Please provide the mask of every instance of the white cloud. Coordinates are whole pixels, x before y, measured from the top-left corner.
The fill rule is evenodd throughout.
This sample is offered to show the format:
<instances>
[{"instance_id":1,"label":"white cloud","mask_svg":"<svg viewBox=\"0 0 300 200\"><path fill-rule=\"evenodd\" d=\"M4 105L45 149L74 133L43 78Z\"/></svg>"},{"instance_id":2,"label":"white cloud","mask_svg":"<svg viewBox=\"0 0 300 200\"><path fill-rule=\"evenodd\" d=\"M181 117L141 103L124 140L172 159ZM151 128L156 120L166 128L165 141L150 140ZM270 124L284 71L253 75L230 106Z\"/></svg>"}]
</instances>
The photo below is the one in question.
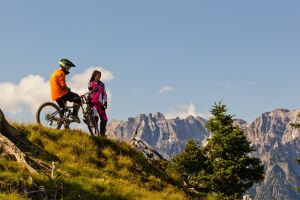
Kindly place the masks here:
<instances>
[{"instance_id":1,"label":"white cloud","mask_svg":"<svg viewBox=\"0 0 300 200\"><path fill-rule=\"evenodd\" d=\"M193 103L189 103L189 104L179 106L179 108L172 109L172 110L164 114L167 119L173 119L177 117L183 119L191 115L194 116L199 116L203 117L204 115L198 112L196 107Z\"/></svg>"},{"instance_id":2,"label":"white cloud","mask_svg":"<svg viewBox=\"0 0 300 200\"><path fill-rule=\"evenodd\" d=\"M45 79L39 75L28 75L22 79L18 84L8 83L0 83L0 95L1 99L0 103L0 107L13 114L18 113L22 111L22 106L27 105L33 114L41 103L50 99L49 87L49 83L45 81Z\"/></svg>"},{"instance_id":3,"label":"white cloud","mask_svg":"<svg viewBox=\"0 0 300 200\"><path fill-rule=\"evenodd\" d=\"M18 84L6 82L4 83L0 83L0 108L11 114L19 114L24 112L24 106L30 109L31 114L35 114L35 113L38 108L42 103L47 101L51 101L50 94L50 87L49 80L45 80L42 76L38 75L34 75L30 74L23 78ZM93 71L97 69L102 72L102 81L106 82L107 81L113 80L114 76L113 76L112 72L100 67L91 67L79 74L74 74L72 77L72 72L67 77L67 84L75 93L81 94L87 91L88 83L91 75ZM109 101L111 103L112 94L110 90L107 90Z\"/></svg>"},{"instance_id":4,"label":"white cloud","mask_svg":"<svg viewBox=\"0 0 300 200\"><path fill-rule=\"evenodd\" d=\"M173 91L175 89L171 86L165 85L167 86L162 86L160 90L159 91L160 94Z\"/></svg>"},{"instance_id":5,"label":"white cloud","mask_svg":"<svg viewBox=\"0 0 300 200\"><path fill-rule=\"evenodd\" d=\"M73 75L69 80L70 80L69 84L67 81L67 83L72 90L80 94L85 92L87 91L87 87L91 76L94 70L102 71L101 72L102 74L101 81L105 82L110 81L114 79L113 73L101 67L91 67L82 72L83 73Z\"/></svg>"},{"instance_id":6,"label":"white cloud","mask_svg":"<svg viewBox=\"0 0 300 200\"><path fill-rule=\"evenodd\" d=\"M227 89L231 88L231 85L229 83L225 82L215 82L215 84L214 85L218 87L226 88Z\"/></svg>"}]
</instances>

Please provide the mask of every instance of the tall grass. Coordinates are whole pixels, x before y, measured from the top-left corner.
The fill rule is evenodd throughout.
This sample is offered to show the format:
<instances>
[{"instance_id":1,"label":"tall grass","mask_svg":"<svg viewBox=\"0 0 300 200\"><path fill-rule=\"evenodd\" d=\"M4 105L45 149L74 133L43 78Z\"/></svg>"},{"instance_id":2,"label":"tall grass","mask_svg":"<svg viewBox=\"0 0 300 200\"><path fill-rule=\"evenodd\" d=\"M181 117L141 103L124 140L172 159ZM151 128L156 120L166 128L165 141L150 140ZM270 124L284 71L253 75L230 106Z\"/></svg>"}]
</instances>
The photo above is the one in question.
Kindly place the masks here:
<instances>
[{"instance_id":1,"label":"tall grass","mask_svg":"<svg viewBox=\"0 0 300 200\"><path fill-rule=\"evenodd\" d=\"M167 172L148 163L141 153L137 152L127 144L114 141L104 138L93 138L85 133L78 130L56 130L44 128L40 126L32 124L14 124L15 127L21 130L24 138L27 142L31 143L31 148L27 148L21 149L44 162L51 167L53 161L57 169L56 174L58 176L55 182L42 172L38 175L31 175L20 165L6 157L0 159L0 198L21 199L26 199L26 196L22 191L32 188L32 184L43 186L47 189L49 196L53 195L54 191L59 191L59 197L65 199L118 199L122 200L129 199L178 199L182 200L187 198L178 185L176 180ZM40 197L32 195L30 196L26 195L34 200ZM21 184L23 189L19 187Z\"/></svg>"}]
</instances>

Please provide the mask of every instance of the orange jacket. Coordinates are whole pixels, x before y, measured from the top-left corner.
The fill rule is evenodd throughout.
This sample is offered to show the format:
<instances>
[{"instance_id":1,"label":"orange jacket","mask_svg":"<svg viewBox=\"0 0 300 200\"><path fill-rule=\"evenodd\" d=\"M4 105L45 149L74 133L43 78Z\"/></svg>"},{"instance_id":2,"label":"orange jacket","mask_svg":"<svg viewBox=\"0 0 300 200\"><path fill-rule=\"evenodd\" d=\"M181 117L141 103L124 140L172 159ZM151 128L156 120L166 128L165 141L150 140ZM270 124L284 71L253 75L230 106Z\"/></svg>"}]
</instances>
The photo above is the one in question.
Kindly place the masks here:
<instances>
[{"instance_id":1,"label":"orange jacket","mask_svg":"<svg viewBox=\"0 0 300 200\"><path fill-rule=\"evenodd\" d=\"M69 91L66 84L65 78L65 74L61 68L59 68L51 75L50 80L51 94L52 100L56 100L68 93Z\"/></svg>"}]
</instances>

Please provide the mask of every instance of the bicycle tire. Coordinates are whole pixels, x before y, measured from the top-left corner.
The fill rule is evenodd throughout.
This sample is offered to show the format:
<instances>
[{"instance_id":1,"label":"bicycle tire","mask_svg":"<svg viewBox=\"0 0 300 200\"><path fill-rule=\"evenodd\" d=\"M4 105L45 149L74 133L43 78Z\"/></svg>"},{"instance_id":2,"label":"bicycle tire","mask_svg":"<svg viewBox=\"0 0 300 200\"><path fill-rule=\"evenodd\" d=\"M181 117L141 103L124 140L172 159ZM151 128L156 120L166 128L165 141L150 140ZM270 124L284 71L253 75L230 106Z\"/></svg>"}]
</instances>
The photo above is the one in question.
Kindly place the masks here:
<instances>
[{"instance_id":1,"label":"bicycle tire","mask_svg":"<svg viewBox=\"0 0 300 200\"><path fill-rule=\"evenodd\" d=\"M87 111L87 114L85 116L85 122L88 128L89 132L92 136L100 136L100 134L97 122L96 121L92 116L91 112L89 111Z\"/></svg>"},{"instance_id":2,"label":"bicycle tire","mask_svg":"<svg viewBox=\"0 0 300 200\"><path fill-rule=\"evenodd\" d=\"M63 123L63 114L61 113L61 109L54 103L50 102L46 102L39 107L36 114L36 120L38 124L42 124L41 125L46 127L59 129L62 127ZM48 110L49 108L49 112ZM45 115L44 113L45 111Z\"/></svg>"}]
</instances>

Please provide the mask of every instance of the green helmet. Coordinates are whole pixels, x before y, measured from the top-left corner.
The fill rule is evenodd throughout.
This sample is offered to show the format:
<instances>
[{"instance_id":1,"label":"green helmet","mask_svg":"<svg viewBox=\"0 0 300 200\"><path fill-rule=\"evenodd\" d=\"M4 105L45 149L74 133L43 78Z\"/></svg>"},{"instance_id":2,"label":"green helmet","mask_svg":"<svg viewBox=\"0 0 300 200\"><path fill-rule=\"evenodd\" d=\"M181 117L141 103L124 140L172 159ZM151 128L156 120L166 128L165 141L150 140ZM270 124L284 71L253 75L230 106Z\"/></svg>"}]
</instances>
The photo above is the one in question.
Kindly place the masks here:
<instances>
[{"instance_id":1,"label":"green helmet","mask_svg":"<svg viewBox=\"0 0 300 200\"><path fill-rule=\"evenodd\" d=\"M69 73L69 69L72 67L76 67L75 66L70 60L66 59L62 59L58 62L60 66L67 74Z\"/></svg>"},{"instance_id":2,"label":"green helmet","mask_svg":"<svg viewBox=\"0 0 300 200\"><path fill-rule=\"evenodd\" d=\"M66 66L71 67L75 67L75 66L70 60L66 59L62 59L59 61L59 65L63 67L68 67Z\"/></svg>"}]
</instances>

